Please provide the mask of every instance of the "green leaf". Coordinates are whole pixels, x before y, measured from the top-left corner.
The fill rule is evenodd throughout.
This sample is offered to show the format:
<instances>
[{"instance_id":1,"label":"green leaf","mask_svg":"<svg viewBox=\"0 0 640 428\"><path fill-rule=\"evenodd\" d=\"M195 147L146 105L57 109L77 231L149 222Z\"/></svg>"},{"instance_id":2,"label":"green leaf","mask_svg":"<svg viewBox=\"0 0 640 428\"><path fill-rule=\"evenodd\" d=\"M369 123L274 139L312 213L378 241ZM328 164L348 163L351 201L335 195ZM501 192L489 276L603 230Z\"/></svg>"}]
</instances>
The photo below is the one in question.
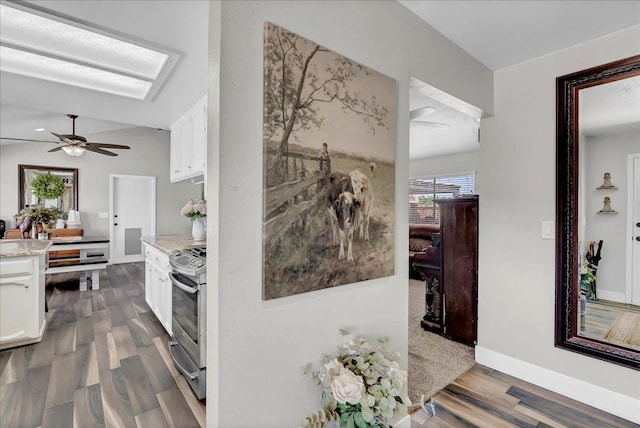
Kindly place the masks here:
<instances>
[{"instance_id":1,"label":"green leaf","mask_svg":"<svg viewBox=\"0 0 640 428\"><path fill-rule=\"evenodd\" d=\"M346 428L355 428L355 423L354 418L352 413L347 419L346 422Z\"/></svg>"},{"instance_id":2,"label":"green leaf","mask_svg":"<svg viewBox=\"0 0 640 428\"><path fill-rule=\"evenodd\" d=\"M368 425L363 416L361 412L357 412L359 413L355 413L354 419L355 423L358 428L368 428Z\"/></svg>"},{"instance_id":3,"label":"green leaf","mask_svg":"<svg viewBox=\"0 0 640 428\"><path fill-rule=\"evenodd\" d=\"M344 426L346 423L347 418L351 415L348 413L343 413L340 415L340 419L339 422L340 426Z\"/></svg>"}]
</instances>

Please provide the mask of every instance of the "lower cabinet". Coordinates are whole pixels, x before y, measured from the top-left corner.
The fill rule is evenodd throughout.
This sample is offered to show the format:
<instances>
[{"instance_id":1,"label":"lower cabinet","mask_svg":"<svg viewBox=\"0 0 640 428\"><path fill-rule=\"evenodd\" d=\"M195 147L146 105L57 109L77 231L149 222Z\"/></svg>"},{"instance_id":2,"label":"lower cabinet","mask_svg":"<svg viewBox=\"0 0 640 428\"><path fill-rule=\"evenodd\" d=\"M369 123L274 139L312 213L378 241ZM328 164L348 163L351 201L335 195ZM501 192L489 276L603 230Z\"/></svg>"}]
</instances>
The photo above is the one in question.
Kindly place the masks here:
<instances>
[{"instance_id":1,"label":"lower cabinet","mask_svg":"<svg viewBox=\"0 0 640 428\"><path fill-rule=\"evenodd\" d=\"M39 342L46 328L45 313L45 292L44 288L45 280L44 275L45 255L28 256L5 258L0 260L0 349L32 343Z\"/></svg>"},{"instance_id":2,"label":"lower cabinet","mask_svg":"<svg viewBox=\"0 0 640 428\"><path fill-rule=\"evenodd\" d=\"M172 302L171 283L169 275L170 269L169 258L167 254L149 245L145 244L145 300L167 332L171 335L172 333L171 323L172 311Z\"/></svg>"}]
</instances>

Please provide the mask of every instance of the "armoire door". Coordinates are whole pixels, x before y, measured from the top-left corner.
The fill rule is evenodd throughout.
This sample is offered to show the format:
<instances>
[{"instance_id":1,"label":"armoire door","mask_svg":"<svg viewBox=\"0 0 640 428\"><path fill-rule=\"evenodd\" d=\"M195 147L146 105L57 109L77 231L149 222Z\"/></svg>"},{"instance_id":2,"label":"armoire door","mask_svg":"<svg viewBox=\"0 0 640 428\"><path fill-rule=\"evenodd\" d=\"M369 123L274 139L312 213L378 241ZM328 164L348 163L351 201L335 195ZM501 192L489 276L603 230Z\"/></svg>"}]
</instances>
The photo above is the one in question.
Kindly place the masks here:
<instances>
[{"instance_id":1,"label":"armoire door","mask_svg":"<svg viewBox=\"0 0 640 428\"><path fill-rule=\"evenodd\" d=\"M438 201L441 211L442 254L443 266L442 277L444 296L443 302L444 310L445 337L470 346L474 346L477 340L477 313L478 291L477 287L478 233L478 200L477 196Z\"/></svg>"}]
</instances>

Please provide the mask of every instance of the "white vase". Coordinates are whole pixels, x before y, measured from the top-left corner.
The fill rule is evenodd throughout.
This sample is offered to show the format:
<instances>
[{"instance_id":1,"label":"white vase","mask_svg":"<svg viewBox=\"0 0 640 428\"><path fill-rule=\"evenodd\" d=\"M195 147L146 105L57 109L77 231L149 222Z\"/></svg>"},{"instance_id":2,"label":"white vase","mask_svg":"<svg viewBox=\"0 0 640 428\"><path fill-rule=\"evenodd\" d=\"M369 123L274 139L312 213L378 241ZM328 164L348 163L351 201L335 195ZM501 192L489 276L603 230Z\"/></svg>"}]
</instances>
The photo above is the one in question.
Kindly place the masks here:
<instances>
[{"instance_id":1,"label":"white vase","mask_svg":"<svg viewBox=\"0 0 640 428\"><path fill-rule=\"evenodd\" d=\"M201 217L195 217L193 219L192 232L192 236L194 241L206 241L206 223L205 218Z\"/></svg>"}]
</instances>

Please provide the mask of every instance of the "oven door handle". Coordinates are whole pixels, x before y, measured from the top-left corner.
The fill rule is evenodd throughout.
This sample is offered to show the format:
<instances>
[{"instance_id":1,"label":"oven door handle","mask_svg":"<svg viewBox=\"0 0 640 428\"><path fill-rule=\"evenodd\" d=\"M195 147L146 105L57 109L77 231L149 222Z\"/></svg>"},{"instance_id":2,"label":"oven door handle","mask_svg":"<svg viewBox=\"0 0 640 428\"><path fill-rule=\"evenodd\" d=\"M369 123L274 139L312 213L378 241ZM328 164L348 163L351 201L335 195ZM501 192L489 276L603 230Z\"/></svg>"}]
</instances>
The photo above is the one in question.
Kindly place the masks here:
<instances>
[{"instance_id":1,"label":"oven door handle","mask_svg":"<svg viewBox=\"0 0 640 428\"><path fill-rule=\"evenodd\" d=\"M174 273L170 273L170 277L172 284L184 291L190 294L194 294L198 292L197 288L190 287L184 284L178 280L176 274Z\"/></svg>"},{"instance_id":2,"label":"oven door handle","mask_svg":"<svg viewBox=\"0 0 640 428\"><path fill-rule=\"evenodd\" d=\"M177 340L173 339L169 341L169 350L171 358L175 365L184 376L188 377L192 381L196 379L198 372L190 372L185 368L180 363L175 355L174 356L173 347L178 344Z\"/></svg>"}]
</instances>

